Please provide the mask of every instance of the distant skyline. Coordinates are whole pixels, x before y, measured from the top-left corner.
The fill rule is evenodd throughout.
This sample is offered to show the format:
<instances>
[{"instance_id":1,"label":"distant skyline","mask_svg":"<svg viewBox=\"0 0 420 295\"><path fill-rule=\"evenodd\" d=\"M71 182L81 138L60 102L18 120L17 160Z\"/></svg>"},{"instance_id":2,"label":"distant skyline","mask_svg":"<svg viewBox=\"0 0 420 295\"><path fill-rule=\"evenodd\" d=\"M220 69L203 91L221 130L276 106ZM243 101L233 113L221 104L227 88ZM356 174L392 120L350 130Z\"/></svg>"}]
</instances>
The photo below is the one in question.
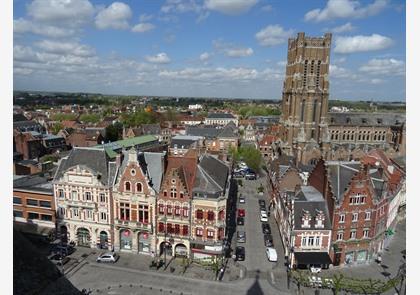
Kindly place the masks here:
<instances>
[{"instance_id":1,"label":"distant skyline","mask_svg":"<svg viewBox=\"0 0 420 295\"><path fill-rule=\"evenodd\" d=\"M333 33L330 72L330 99L390 101L405 101L405 52L406 48L405 1L381 0L358 1L346 0L313 1L295 0L274 1L262 0L208 0L124 1L120 2L92 0L36 0L32 1L14 0L14 90L81 92L136 95L281 99L287 52L287 38L296 36L297 32L304 32L310 36L321 36L327 31Z\"/></svg>"}]
</instances>

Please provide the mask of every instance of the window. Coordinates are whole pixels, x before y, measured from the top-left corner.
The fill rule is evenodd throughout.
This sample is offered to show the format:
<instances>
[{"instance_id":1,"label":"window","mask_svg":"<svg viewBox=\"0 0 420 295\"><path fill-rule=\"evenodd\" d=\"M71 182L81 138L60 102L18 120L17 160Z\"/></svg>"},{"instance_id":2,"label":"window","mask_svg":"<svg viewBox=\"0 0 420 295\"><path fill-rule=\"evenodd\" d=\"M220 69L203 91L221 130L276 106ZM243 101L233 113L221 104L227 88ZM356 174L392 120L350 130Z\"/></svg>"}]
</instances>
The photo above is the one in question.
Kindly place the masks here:
<instances>
[{"instance_id":1,"label":"window","mask_svg":"<svg viewBox=\"0 0 420 295\"><path fill-rule=\"evenodd\" d=\"M16 217L23 217L23 212L18 210L13 210L13 216Z\"/></svg>"},{"instance_id":2,"label":"window","mask_svg":"<svg viewBox=\"0 0 420 295\"><path fill-rule=\"evenodd\" d=\"M312 236L308 238L308 246L313 246L314 244L314 236L313 238Z\"/></svg>"},{"instance_id":3,"label":"window","mask_svg":"<svg viewBox=\"0 0 420 295\"><path fill-rule=\"evenodd\" d=\"M105 203L106 202L106 198L104 193L99 193L99 198L100 202Z\"/></svg>"},{"instance_id":4,"label":"window","mask_svg":"<svg viewBox=\"0 0 420 295\"><path fill-rule=\"evenodd\" d=\"M338 232L337 235L337 240L343 240L343 232Z\"/></svg>"},{"instance_id":5,"label":"window","mask_svg":"<svg viewBox=\"0 0 420 295\"><path fill-rule=\"evenodd\" d=\"M85 213L86 218L88 219L92 219L93 215L92 210L86 210Z\"/></svg>"},{"instance_id":6,"label":"window","mask_svg":"<svg viewBox=\"0 0 420 295\"><path fill-rule=\"evenodd\" d=\"M27 199L26 201L28 206L38 206L38 200L31 199Z\"/></svg>"},{"instance_id":7,"label":"window","mask_svg":"<svg viewBox=\"0 0 420 295\"><path fill-rule=\"evenodd\" d=\"M172 215L173 212L172 205L167 205L167 215Z\"/></svg>"},{"instance_id":8,"label":"window","mask_svg":"<svg viewBox=\"0 0 420 295\"><path fill-rule=\"evenodd\" d=\"M77 195L77 191L72 191L72 200L77 200L78 199Z\"/></svg>"},{"instance_id":9,"label":"window","mask_svg":"<svg viewBox=\"0 0 420 295\"><path fill-rule=\"evenodd\" d=\"M159 232L164 232L165 230L165 224L163 222L159 222L158 229Z\"/></svg>"},{"instance_id":10,"label":"window","mask_svg":"<svg viewBox=\"0 0 420 295\"><path fill-rule=\"evenodd\" d=\"M170 223L168 223L167 226L167 233L172 234L174 232L174 228L172 224Z\"/></svg>"},{"instance_id":11,"label":"window","mask_svg":"<svg viewBox=\"0 0 420 295\"><path fill-rule=\"evenodd\" d=\"M41 214L41 220L48 221L52 221L52 215Z\"/></svg>"},{"instance_id":12,"label":"window","mask_svg":"<svg viewBox=\"0 0 420 295\"><path fill-rule=\"evenodd\" d=\"M368 212L365 212L365 220L370 220L371 216L371 212L370 211L366 211Z\"/></svg>"},{"instance_id":13,"label":"window","mask_svg":"<svg viewBox=\"0 0 420 295\"><path fill-rule=\"evenodd\" d=\"M172 198L176 198L176 188L171 188L170 198L171 197Z\"/></svg>"},{"instance_id":14,"label":"window","mask_svg":"<svg viewBox=\"0 0 420 295\"><path fill-rule=\"evenodd\" d=\"M207 238L213 239L214 237L214 231L212 230L207 230Z\"/></svg>"},{"instance_id":15,"label":"window","mask_svg":"<svg viewBox=\"0 0 420 295\"><path fill-rule=\"evenodd\" d=\"M39 215L38 213L28 212L28 219L39 219Z\"/></svg>"},{"instance_id":16,"label":"window","mask_svg":"<svg viewBox=\"0 0 420 295\"><path fill-rule=\"evenodd\" d=\"M364 230L363 233L363 238L369 238L369 230Z\"/></svg>"},{"instance_id":17,"label":"window","mask_svg":"<svg viewBox=\"0 0 420 295\"><path fill-rule=\"evenodd\" d=\"M180 215L180 211L181 211L179 206L175 206L175 215L178 216Z\"/></svg>"},{"instance_id":18,"label":"window","mask_svg":"<svg viewBox=\"0 0 420 295\"><path fill-rule=\"evenodd\" d=\"M356 231L354 230L353 229L350 233L350 239L355 239L356 237Z\"/></svg>"},{"instance_id":19,"label":"window","mask_svg":"<svg viewBox=\"0 0 420 295\"><path fill-rule=\"evenodd\" d=\"M180 233L180 225L179 224L175 224L174 233L177 235L181 234Z\"/></svg>"},{"instance_id":20,"label":"window","mask_svg":"<svg viewBox=\"0 0 420 295\"><path fill-rule=\"evenodd\" d=\"M142 184L140 183L136 183L136 191L138 192L142 192Z\"/></svg>"},{"instance_id":21,"label":"window","mask_svg":"<svg viewBox=\"0 0 420 295\"><path fill-rule=\"evenodd\" d=\"M66 209L63 207L58 207L58 208L57 212L59 217L64 217L65 215Z\"/></svg>"},{"instance_id":22,"label":"window","mask_svg":"<svg viewBox=\"0 0 420 295\"><path fill-rule=\"evenodd\" d=\"M181 199L184 198L184 192L180 192L180 197Z\"/></svg>"},{"instance_id":23,"label":"window","mask_svg":"<svg viewBox=\"0 0 420 295\"><path fill-rule=\"evenodd\" d=\"M13 197L13 203L16 204L22 204L22 201L20 197Z\"/></svg>"},{"instance_id":24,"label":"window","mask_svg":"<svg viewBox=\"0 0 420 295\"><path fill-rule=\"evenodd\" d=\"M302 239L301 245L302 247L306 246L307 240L306 236L305 238L304 236Z\"/></svg>"},{"instance_id":25,"label":"window","mask_svg":"<svg viewBox=\"0 0 420 295\"><path fill-rule=\"evenodd\" d=\"M220 220L224 220L224 210L220 210L222 211L219 211L218 215L218 219Z\"/></svg>"},{"instance_id":26,"label":"window","mask_svg":"<svg viewBox=\"0 0 420 295\"><path fill-rule=\"evenodd\" d=\"M125 220L129 220L130 218L130 204L128 203L120 203L120 219Z\"/></svg>"},{"instance_id":27,"label":"window","mask_svg":"<svg viewBox=\"0 0 420 295\"><path fill-rule=\"evenodd\" d=\"M63 189L58 189L58 197L60 198L64 198L64 193Z\"/></svg>"},{"instance_id":28,"label":"window","mask_svg":"<svg viewBox=\"0 0 420 295\"><path fill-rule=\"evenodd\" d=\"M320 244L320 238L321 237L317 236L315 238L315 246L319 246Z\"/></svg>"},{"instance_id":29,"label":"window","mask_svg":"<svg viewBox=\"0 0 420 295\"><path fill-rule=\"evenodd\" d=\"M339 223L344 223L345 221L345 214L340 214L339 219Z\"/></svg>"},{"instance_id":30,"label":"window","mask_svg":"<svg viewBox=\"0 0 420 295\"><path fill-rule=\"evenodd\" d=\"M75 217L79 217L79 210L77 209L73 209L73 216Z\"/></svg>"},{"instance_id":31,"label":"window","mask_svg":"<svg viewBox=\"0 0 420 295\"><path fill-rule=\"evenodd\" d=\"M159 214L162 215L164 214L164 205L163 204L159 204Z\"/></svg>"},{"instance_id":32,"label":"window","mask_svg":"<svg viewBox=\"0 0 420 295\"><path fill-rule=\"evenodd\" d=\"M92 197L91 192L85 192L85 200L88 201L92 201Z\"/></svg>"},{"instance_id":33,"label":"window","mask_svg":"<svg viewBox=\"0 0 420 295\"><path fill-rule=\"evenodd\" d=\"M352 222L357 222L358 220L358 213L353 213L352 216Z\"/></svg>"},{"instance_id":34,"label":"window","mask_svg":"<svg viewBox=\"0 0 420 295\"><path fill-rule=\"evenodd\" d=\"M188 225L183 225L182 232L183 235L186 236L189 234Z\"/></svg>"},{"instance_id":35,"label":"window","mask_svg":"<svg viewBox=\"0 0 420 295\"><path fill-rule=\"evenodd\" d=\"M203 219L203 210L200 209L196 211L196 218L199 219Z\"/></svg>"},{"instance_id":36,"label":"window","mask_svg":"<svg viewBox=\"0 0 420 295\"><path fill-rule=\"evenodd\" d=\"M208 211L207 214L207 218L209 221L213 221L214 219L214 212L212 211Z\"/></svg>"},{"instance_id":37,"label":"window","mask_svg":"<svg viewBox=\"0 0 420 295\"><path fill-rule=\"evenodd\" d=\"M49 208L51 208L51 202L49 201L40 201L40 207Z\"/></svg>"},{"instance_id":38,"label":"window","mask_svg":"<svg viewBox=\"0 0 420 295\"><path fill-rule=\"evenodd\" d=\"M139 205L139 208L138 221L142 223L148 223L148 205Z\"/></svg>"},{"instance_id":39,"label":"window","mask_svg":"<svg viewBox=\"0 0 420 295\"><path fill-rule=\"evenodd\" d=\"M189 211L188 207L184 207L183 210L183 217L188 217L189 215Z\"/></svg>"},{"instance_id":40,"label":"window","mask_svg":"<svg viewBox=\"0 0 420 295\"><path fill-rule=\"evenodd\" d=\"M132 176L135 176L136 174L136 170L135 169L131 169L131 171L130 172Z\"/></svg>"},{"instance_id":41,"label":"window","mask_svg":"<svg viewBox=\"0 0 420 295\"><path fill-rule=\"evenodd\" d=\"M107 213L105 212L100 212L100 219L104 221L107 221Z\"/></svg>"},{"instance_id":42,"label":"window","mask_svg":"<svg viewBox=\"0 0 420 295\"><path fill-rule=\"evenodd\" d=\"M131 191L131 186L130 182L126 181L128 182L125 182L125 191Z\"/></svg>"},{"instance_id":43,"label":"window","mask_svg":"<svg viewBox=\"0 0 420 295\"><path fill-rule=\"evenodd\" d=\"M167 197L167 193L166 189L163 193L163 196L166 197Z\"/></svg>"},{"instance_id":44,"label":"window","mask_svg":"<svg viewBox=\"0 0 420 295\"><path fill-rule=\"evenodd\" d=\"M203 236L203 229L201 228L196 228L196 236L201 237Z\"/></svg>"}]
</instances>

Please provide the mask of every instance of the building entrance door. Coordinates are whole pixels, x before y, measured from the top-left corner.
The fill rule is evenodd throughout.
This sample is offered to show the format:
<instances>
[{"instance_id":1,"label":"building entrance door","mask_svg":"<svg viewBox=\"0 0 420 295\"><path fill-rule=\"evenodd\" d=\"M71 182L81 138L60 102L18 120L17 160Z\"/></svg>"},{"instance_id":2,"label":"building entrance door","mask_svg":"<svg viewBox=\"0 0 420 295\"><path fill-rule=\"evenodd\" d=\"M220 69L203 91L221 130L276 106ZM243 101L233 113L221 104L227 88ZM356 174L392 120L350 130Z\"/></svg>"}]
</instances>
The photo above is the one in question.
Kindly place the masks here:
<instances>
[{"instance_id":1,"label":"building entrance door","mask_svg":"<svg viewBox=\"0 0 420 295\"><path fill-rule=\"evenodd\" d=\"M79 228L77 232L78 246L90 247L90 237L89 230L88 230L84 228Z\"/></svg>"}]
</instances>

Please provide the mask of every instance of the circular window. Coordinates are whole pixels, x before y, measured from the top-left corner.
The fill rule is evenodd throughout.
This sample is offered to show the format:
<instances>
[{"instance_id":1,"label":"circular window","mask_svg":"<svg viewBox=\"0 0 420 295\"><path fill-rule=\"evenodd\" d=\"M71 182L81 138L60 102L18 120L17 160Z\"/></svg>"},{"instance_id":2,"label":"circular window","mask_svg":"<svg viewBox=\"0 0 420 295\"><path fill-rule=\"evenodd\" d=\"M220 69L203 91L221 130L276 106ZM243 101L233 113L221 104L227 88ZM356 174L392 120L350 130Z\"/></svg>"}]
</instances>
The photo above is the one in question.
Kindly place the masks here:
<instances>
[{"instance_id":1,"label":"circular window","mask_svg":"<svg viewBox=\"0 0 420 295\"><path fill-rule=\"evenodd\" d=\"M173 184L177 183L176 182L175 178L174 180L173 178L171 182L173 183L171 184Z\"/></svg>"},{"instance_id":2,"label":"circular window","mask_svg":"<svg viewBox=\"0 0 420 295\"><path fill-rule=\"evenodd\" d=\"M131 175L134 176L136 175L136 170L135 169L131 169Z\"/></svg>"}]
</instances>

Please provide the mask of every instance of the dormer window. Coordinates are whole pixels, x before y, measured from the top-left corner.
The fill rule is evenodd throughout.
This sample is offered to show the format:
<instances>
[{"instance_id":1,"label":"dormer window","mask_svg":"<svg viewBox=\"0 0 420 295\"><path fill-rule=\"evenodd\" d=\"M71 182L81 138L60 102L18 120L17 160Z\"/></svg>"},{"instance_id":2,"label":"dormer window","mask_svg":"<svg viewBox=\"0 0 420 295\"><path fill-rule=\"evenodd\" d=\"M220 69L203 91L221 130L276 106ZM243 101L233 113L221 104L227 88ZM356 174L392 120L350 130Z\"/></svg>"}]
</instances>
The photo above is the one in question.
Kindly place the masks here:
<instances>
[{"instance_id":1,"label":"dormer window","mask_svg":"<svg viewBox=\"0 0 420 295\"><path fill-rule=\"evenodd\" d=\"M309 228L310 226L310 221L311 217L309 211L303 210L302 225L303 228Z\"/></svg>"},{"instance_id":2,"label":"dormer window","mask_svg":"<svg viewBox=\"0 0 420 295\"><path fill-rule=\"evenodd\" d=\"M319 210L317 210L317 214L315 218L315 228L324 228L325 217L324 212L323 212Z\"/></svg>"}]
</instances>

